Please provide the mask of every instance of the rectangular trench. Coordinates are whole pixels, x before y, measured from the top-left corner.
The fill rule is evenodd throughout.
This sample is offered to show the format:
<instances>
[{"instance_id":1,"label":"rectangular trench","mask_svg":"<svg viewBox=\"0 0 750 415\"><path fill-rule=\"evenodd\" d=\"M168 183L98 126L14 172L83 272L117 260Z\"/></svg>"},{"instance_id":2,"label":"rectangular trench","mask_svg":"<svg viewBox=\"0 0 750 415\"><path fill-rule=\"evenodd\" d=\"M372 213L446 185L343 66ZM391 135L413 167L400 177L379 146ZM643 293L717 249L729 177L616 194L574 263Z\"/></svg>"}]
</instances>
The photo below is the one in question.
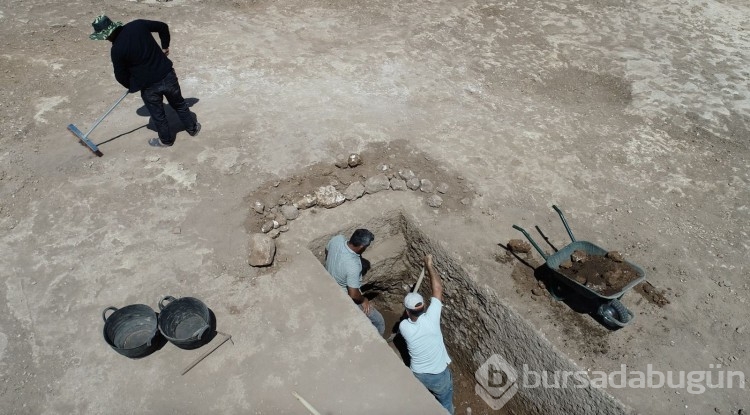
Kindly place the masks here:
<instances>
[{"instance_id":1,"label":"rectangular trench","mask_svg":"<svg viewBox=\"0 0 750 415\"><path fill-rule=\"evenodd\" d=\"M472 414L490 413L497 414L625 414L630 413L622 404L604 391L588 386L584 388L564 387L542 387L524 388L520 379L524 365L531 371L552 373L565 371L574 372L582 370L557 350L532 326L513 310L504 304L493 291L502 287L480 287L461 264L451 257L439 244L432 240L400 212L395 212L359 225L372 231L376 236L375 243L362 255L372 266L363 278L363 293L374 300L375 307L399 314L403 311L401 304L403 297L416 281L423 263L422 258L428 253L433 255L435 266L443 281L445 306L442 316L442 333L452 361L452 370L459 373L458 379L465 382L493 356L501 356L519 375L517 392L506 404L496 389L483 388L486 398L505 405L498 412L487 406L472 407ZM317 237L308 244L309 249L324 263L325 245L334 234ZM419 292L426 298L430 297L429 281L424 281ZM350 227L336 232L349 237L356 227ZM456 414L465 414L467 409L457 405ZM390 332L391 327L386 327L386 337Z\"/></svg>"}]
</instances>

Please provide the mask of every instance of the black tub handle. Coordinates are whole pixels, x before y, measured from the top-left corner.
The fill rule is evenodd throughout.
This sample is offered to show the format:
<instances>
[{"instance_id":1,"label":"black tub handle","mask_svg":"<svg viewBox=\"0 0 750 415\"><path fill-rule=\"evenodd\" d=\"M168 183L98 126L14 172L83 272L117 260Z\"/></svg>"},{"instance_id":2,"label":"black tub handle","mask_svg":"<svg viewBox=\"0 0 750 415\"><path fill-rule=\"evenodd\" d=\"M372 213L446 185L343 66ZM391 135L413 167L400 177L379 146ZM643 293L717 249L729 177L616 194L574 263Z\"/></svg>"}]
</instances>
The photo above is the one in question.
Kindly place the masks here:
<instances>
[{"instance_id":1,"label":"black tub handle","mask_svg":"<svg viewBox=\"0 0 750 415\"><path fill-rule=\"evenodd\" d=\"M105 323L106 323L108 317L106 317L106 312L112 310L112 311L116 311L119 309L115 307L110 306L112 307L107 307L102 313L102 317Z\"/></svg>"},{"instance_id":2,"label":"black tub handle","mask_svg":"<svg viewBox=\"0 0 750 415\"><path fill-rule=\"evenodd\" d=\"M195 332L191 338L192 339L200 339L203 335L210 327L208 324L203 327Z\"/></svg>"},{"instance_id":3,"label":"black tub handle","mask_svg":"<svg viewBox=\"0 0 750 415\"><path fill-rule=\"evenodd\" d=\"M165 307L166 306L162 303L166 300L169 300L170 302L175 301L175 298L171 296L166 296L160 300L158 304L160 311L164 309Z\"/></svg>"}]
</instances>

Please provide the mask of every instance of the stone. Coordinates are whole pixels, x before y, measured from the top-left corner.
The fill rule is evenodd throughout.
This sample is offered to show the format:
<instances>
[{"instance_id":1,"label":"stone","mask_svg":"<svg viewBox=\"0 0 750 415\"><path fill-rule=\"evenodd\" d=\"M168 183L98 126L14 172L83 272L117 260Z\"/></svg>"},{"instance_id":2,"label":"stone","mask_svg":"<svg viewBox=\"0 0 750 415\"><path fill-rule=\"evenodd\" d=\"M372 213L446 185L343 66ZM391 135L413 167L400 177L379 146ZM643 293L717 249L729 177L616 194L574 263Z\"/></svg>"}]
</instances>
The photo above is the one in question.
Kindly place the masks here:
<instances>
[{"instance_id":1,"label":"stone","mask_svg":"<svg viewBox=\"0 0 750 415\"><path fill-rule=\"evenodd\" d=\"M471 199L467 198L464 198L460 200L460 203L463 205L469 205L471 203Z\"/></svg>"},{"instance_id":2,"label":"stone","mask_svg":"<svg viewBox=\"0 0 750 415\"><path fill-rule=\"evenodd\" d=\"M273 261L276 251L275 241L267 235L259 233L255 233L250 236L248 247L248 264L255 267L266 266L270 265Z\"/></svg>"},{"instance_id":3,"label":"stone","mask_svg":"<svg viewBox=\"0 0 750 415\"><path fill-rule=\"evenodd\" d=\"M560 265L560 268L567 269L573 268L572 267L572 261L568 260L564 260Z\"/></svg>"},{"instance_id":4,"label":"stone","mask_svg":"<svg viewBox=\"0 0 750 415\"><path fill-rule=\"evenodd\" d=\"M412 190L416 190L419 189L421 184L419 179L415 177L412 178L407 180L406 184L408 189Z\"/></svg>"},{"instance_id":5,"label":"stone","mask_svg":"<svg viewBox=\"0 0 750 415\"><path fill-rule=\"evenodd\" d=\"M438 193L445 194L449 189L449 185L446 183L442 182L437 185L436 190Z\"/></svg>"},{"instance_id":6,"label":"stone","mask_svg":"<svg viewBox=\"0 0 750 415\"><path fill-rule=\"evenodd\" d=\"M276 206L280 197L280 195L273 193L268 195L267 195L263 202L264 202L265 206L270 207Z\"/></svg>"},{"instance_id":7,"label":"stone","mask_svg":"<svg viewBox=\"0 0 750 415\"><path fill-rule=\"evenodd\" d=\"M277 239L280 234L280 230L278 229L273 229L266 235L269 237L273 239Z\"/></svg>"},{"instance_id":8,"label":"stone","mask_svg":"<svg viewBox=\"0 0 750 415\"><path fill-rule=\"evenodd\" d=\"M411 170L407 169L403 169L405 170L400 170L399 169L398 174L402 180L408 181L416 177L415 173Z\"/></svg>"},{"instance_id":9,"label":"stone","mask_svg":"<svg viewBox=\"0 0 750 415\"><path fill-rule=\"evenodd\" d=\"M371 177L366 180L365 185L365 193L371 194L390 189L390 182L387 176L381 173Z\"/></svg>"},{"instance_id":10,"label":"stone","mask_svg":"<svg viewBox=\"0 0 750 415\"><path fill-rule=\"evenodd\" d=\"M263 202L259 201L255 201L253 205L253 209L256 213L261 214L263 213L265 208L265 204Z\"/></svg>"},{"instance_id":11,"label":"stone","mask_svg":"<svg viewBox=\"0 0 750 415\"><path fill-rule=\"evenodd\" d=\"M271 220L263 223L261 227L261 232L265 233L263 234L267 233L273 229L274 229L274 222L275 221Z\"/></svg>"},{"instance_id":12,"label":"stone","mask_svg":"<svg viewBox=\"0 0 750 415\"><path fill-rule=\"evenodd\" d=\"M605 283L606 287L612 287L616 281L618 281L621 277L622 279L622 270L620 269L617 269L613 270L609 270L605 272L604 272L603 276Z\"/></svg>"},{"instance_id":13,"label":"stone","mask_svg":"<svg viewBox=\"0 0 750 415\"><path fill-rule=\"evenodd\" d=\"M278 223L280 225L278 226L283 226L287 224L288 221L284 215L280 213L277 213L275 216L274 221Z\"/></svg>"},{"instance_id":14,"label":"stone","mask_svg":"<svg viewBox=\"0 0 750 415\"><path fill-rule=\"evenodd\" d=\"M394 178L390 179L390 188L393 190L398 191L402 191L407 189L406 185L406 181L397 178Z\"/></svg>"},{"instance_id":15,"label":"stone","mask_svg":"<svg viewBox=\"0 0 750 415\"><path fill-rule=\"evenodd\" d=\"M378 171L385 172L389 169L389 166L386 164L381 164L377 166Z\"/></svg>"},{"instance_id":16,"label":"stone","mask_svg":"<svg viewBox=\"0 0 750 415\"><path fill-rule=\"evenodd\" d=\"M334 165L339 168L344 169L348 168L349 167L348 162L348 158L345 154L340 154L336 156L336 159Z\"/></svg>"},{"instance_id":17,"label":"stone","mask_svg":"<svg viewBox=\"0 0 750 415\"><path fill-rule=\"evenodd\" d=\"M322 207L329 208L333 208L340 205L344 203L346 199L344 195L337 191L333 185L329 185L318 188L315 194L317 201L317 205Z\"/></svg>"},{"instance_id":18,"label":"stone","mask_svg":"<svg viewBox=\"0 0 750 415\"><path fill-rule=\"evenodd\" d=\"M285 225L278 227L278 231L284 233L282 232L287 232L289 229L290 228L286 225Z\"/></svg>"},{"instance_id":19,"label":"stone","mask_svg":"<svg viewBox=\"0 0 750 415\"><path fill-rule=\"evenodd\" d=\"M347 162L349 167L355 167L362 164L362 160L359 154L355 153L353 153L349 155L348 160Z\"/></svg>"},{"instance_id":20,"label":"stone","mask_svg":"<svg viewBox=\"0 0 750 415\"><path fill-rule=\"evenodd\" d=\"M364 194L365 190L365 186L359 181L354 181L356 182L351 183L344 192L344 197L345 195L346 200L356 200Z\"/></svg>"},{"instance_id":21,"label":"stone","mask_svg":"<svg viewBox=\"0 0 750 415\"><path fill-rule=\"evenodd\" d=\"M623 257L621 253L617 251L609 251L605 256L615 262L623 262Z\"/></svg>"},{"instance_id":22,"label":"stone","mask_svg":"<svg viewBox=\"0 0 750 415\"><path fill-rule=\"evenodd\" d=\"M273 228L273 229L277 229L280 225L276 220L272 220Z\"/></svg>"},{"instance_id":23,"label":"stone","mask_svg":"<svg viewBox=\"0 0 750 415\"><path fill-rule=\"evenodd\" d=\"M274 215L278 213L278 208L277 206L273 206L270 210L269 209L270 213L274 214Z\"/></svg>"},{"instance_id":24,"label":"stone","mask_svg":"<svg viewBox=\"0 0 750 415\"><path fill-rule=\"evenodd\" d=\"M307 209L316 205L317 204L317 200L314 194L306 194L296 201L294 204L298 209L303 209L301 210Z\"/></svg>"},{"instance_id":25,"label":"stone","mask_svg":"<svg viewBox=\"0 0 750 415\"><path fill-rule=\"evenodd\" d=\"M179 227L175 227L174 229L173 227L172 233L175 234L181 234L181 228Z\"/></svg>"},{"instance_id":26,"label":"stone","mask_svg":"<svg viewBox=\"0 0 750 415\"><path fill-rule=\"evenodd\" d=\"M299 211L297 207L293 205L283 205L285 206L281 206L280 210L282 215L289 221L293 220L299 217Z\"/></svg>"},{"instance_id":27,"label":"stone","mask_svg":"<svg viewBox=\"0 0 750 415\"><path fill-rule=\"evenodd\" d=\"M427 204L431 207L435 208L439 208L442 204L443 200L440 196L436 195L431 195L427 200Z\"/></svg>"},{"instance_id":28,"label":"stone","mask_svg":"<svg viewBox=\"0 0 750 415\"><path fill-rule=\"evenodd\" d=\"M534 288L531 290L533 295L537 296L541 296L545 293L544 292L542 289L538 288Z\"/></svg>"},{"instance_id":29,"label":"stone","mask_svg":"<svg viewBox=\"0 0 750 415\"><path fill-rule=\"evenodd\" d=\"M434 185L430 180L426 179L422 179L420 182L420 191L427 193L432 193L434 190Z\"/></svg>"},{"instance_id":30,"label":"stone","mask_svg":"<svg viewBox=\"0 0 750 415\"><path fill-rule=\"evenodd\" d=\"M574 262L582 263L586 261L588 256L585 251L579 250L575 250L570 256L571 261Z\"/></svg>"},{"instance_id":31,"label":"stone","mask_svg":"<svg viewBox=\"0 0 750 415\"><path fill-rule=\"evenodd\" d=\"M523 254L527 254L527 253L531 252L531 244L523 240L519 239L511 239L508 243L508 249L514 252L519 252Z\"/></svg>"}]
</instances>

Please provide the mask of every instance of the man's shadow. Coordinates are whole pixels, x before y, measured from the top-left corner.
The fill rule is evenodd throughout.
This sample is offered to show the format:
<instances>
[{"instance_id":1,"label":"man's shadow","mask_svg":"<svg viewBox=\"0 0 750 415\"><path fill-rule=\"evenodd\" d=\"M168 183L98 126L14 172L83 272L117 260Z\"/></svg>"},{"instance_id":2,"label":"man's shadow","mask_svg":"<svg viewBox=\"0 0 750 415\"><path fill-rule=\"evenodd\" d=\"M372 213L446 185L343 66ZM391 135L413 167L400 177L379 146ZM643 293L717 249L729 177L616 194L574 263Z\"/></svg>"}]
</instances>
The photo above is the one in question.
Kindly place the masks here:
<instances>
[{"instance_id":1,"label":"man's shadow","mask_svg":"<svg viewBox=\"0 0 750 415\"><path fill-rule=\"evenodd\" d=\"M165 103L165 111L170 128L170 132L173 140L175 139L178 132L187 130L180 120L176 112L169 104ZM97 146L103 145L121 137L134 132L146 126L150 130L157 132L156 128L145 105L136 110L136 114L145 117L149 117L149 123L133 129L98 143ZM192 107L200 100L197 98L185 98L188 107ZM192 117L196 117L194 113Z\"/></svg>"},{"instance_id":2,"label":"man's shadow","mask_svg":"<svg viewBox=\"0 0 750 415\"><path fill-rule=\"evenodd\" d=\"M165 112L169 126L171 135L173 140L176 138L177 133L187 130L182 123L176 111L166 102L164 104ZM149 121L147 125L147 129L157 132L156 126L151 118L147 107L144 105L136 110L136 114L145 117L149 117ZM199 98L186 98L185 101L188 107L192 107L199 102ZM192 115L195 119L195 114Z\"/></svg>"}]
</instances>

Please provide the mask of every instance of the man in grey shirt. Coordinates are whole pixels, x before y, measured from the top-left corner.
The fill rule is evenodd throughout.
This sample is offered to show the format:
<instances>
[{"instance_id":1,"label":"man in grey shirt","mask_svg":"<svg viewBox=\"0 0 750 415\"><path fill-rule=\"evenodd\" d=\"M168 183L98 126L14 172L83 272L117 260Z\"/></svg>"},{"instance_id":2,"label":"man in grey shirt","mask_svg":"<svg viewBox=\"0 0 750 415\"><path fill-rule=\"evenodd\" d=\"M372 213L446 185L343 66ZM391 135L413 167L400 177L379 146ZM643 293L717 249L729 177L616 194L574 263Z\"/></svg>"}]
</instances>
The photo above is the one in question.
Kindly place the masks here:
<instances>
[{"instance_id":1,"label":"man in grey shirt","mask_svg":"<svg viewBox=\"0 0 750 415\"><path fill-rule=\"evenodd\" d=\"M337 235L328 242L326 249L326 268L336 281L367 316L383 337L385 330L385 322L383 316L372 306L367 298L363 296L361 292L362 260L361 255L374 239L374 235L368 229L357 229L347 241L343 235Z\"/></svg>"}]
</instances>

